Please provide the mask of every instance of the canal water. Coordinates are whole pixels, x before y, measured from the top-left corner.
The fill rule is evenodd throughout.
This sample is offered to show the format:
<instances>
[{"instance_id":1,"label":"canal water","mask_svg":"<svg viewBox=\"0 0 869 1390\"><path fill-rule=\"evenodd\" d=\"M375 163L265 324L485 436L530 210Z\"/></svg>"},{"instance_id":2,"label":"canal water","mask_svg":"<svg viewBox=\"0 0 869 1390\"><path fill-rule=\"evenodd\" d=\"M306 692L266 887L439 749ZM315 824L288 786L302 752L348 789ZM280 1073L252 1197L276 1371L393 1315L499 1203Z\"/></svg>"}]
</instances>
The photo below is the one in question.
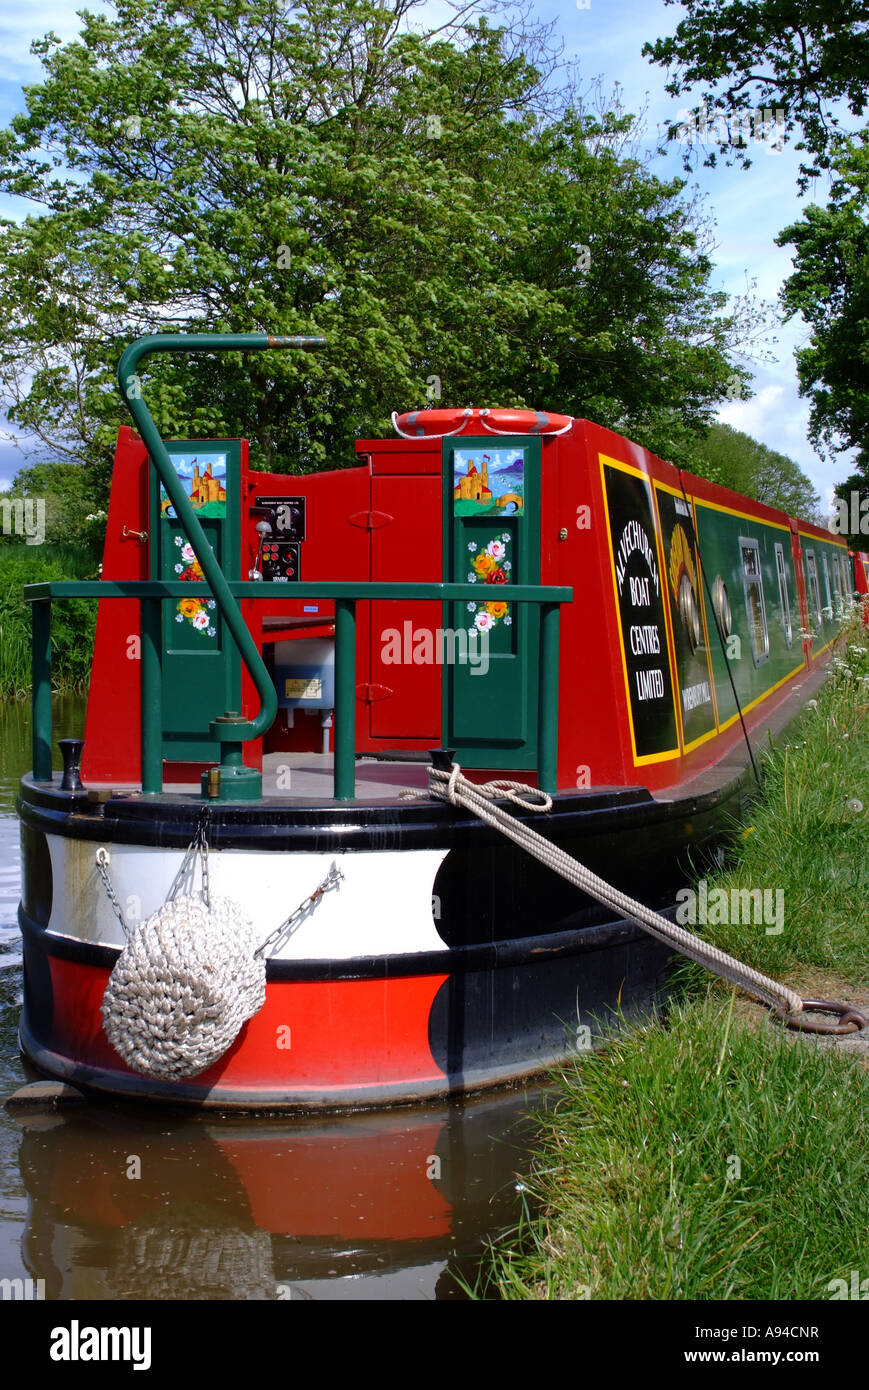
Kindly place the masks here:
<instances>
[{"instance_id":1,"label":"canal water","mask_svg":"<svg viewBox=\"0 0 869 1390\"><path fill-rule=\"evenodd\" d=\"M60 1112L14 1118L0 1107L0 1279L42 1280L45 1299L265 1300L286 1299L432 1300L464 1298L459 1278L474 1284L484 1245L519 1219L533 1125L529 1112L544 1098L541 1090L520 1087L486 1098L419 1108L311 1119L188 1119L87 1102ZM30 767L30 719L26 703L0 706L0 1102L32 1078L17 1050L17 1027L22 988L21 945L17 924L19 853L14 804L19 776ZM55 701L55 738L82 734L83 702L66 697Z\"/></svg>"}]
</instances>

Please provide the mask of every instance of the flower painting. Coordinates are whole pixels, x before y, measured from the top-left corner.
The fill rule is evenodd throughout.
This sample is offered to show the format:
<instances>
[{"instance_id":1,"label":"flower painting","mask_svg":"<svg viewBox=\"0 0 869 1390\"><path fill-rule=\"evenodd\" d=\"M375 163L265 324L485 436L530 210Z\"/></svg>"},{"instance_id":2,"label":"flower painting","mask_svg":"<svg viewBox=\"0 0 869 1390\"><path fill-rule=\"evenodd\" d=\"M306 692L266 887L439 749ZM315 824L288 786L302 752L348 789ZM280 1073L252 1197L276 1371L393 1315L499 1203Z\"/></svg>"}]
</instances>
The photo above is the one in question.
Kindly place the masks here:
<instances>
[{"instance_id":1,"label":"flower painting","mask_svg":"<svg viewBox=\"0 0 869 1390\"><path fill-rule=\"evenodd\" d=\"M494 535L485 545L472 541L467 544L470 568L468 575L469 582L498 586L509 583L511 562L507 557L512 535L507 531ZM487 632L502 623L506 626L512 622L508 603L502 599L489 598L478 603L468 603L468 611L474 614L472 632Z\"/></svg>"},{"instance_id":2,"label":"flower painting","mask_svg":"<svg viewBox=\"0 0 869 1390\"><path fill-rule=\"evenodd\" d=\"M216 636L216 631L211 614L216 607L215 599L192 597L180 599L177 605L176 622L188 622L191 627L212 637ZM181 581L198 582L204 580L204 574L191 545L181 534L174 537L176 547L180 548L180 560L173 565L175 573Z\"/></svg>"}]
</instances>

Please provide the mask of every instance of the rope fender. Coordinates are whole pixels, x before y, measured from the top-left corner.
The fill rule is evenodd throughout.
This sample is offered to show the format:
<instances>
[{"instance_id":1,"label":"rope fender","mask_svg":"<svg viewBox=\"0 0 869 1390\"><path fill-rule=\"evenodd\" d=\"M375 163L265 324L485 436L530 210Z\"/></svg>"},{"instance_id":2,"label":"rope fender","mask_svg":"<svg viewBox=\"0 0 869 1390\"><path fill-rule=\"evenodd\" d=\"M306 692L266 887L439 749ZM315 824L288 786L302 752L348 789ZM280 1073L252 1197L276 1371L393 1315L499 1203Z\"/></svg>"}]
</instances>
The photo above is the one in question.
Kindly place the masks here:
<instances>
[{"instance_id":1,"label":"rope fender","mask_svg":"<svg viewBox=\"0 0 869 1390\"><path fill-rule=\"evenodd\" d=\"M265 1003L266 966L264 957L256 955L257 941L252 924L230 898L214 898L209 905L193 897L180 897L167 903L131 930L106 987L101 1010L105 1032L114 1049L135 1072L168 1081L195 1077L215 1063L232 1045L242 1027Z\"/></svg>"},{"instance_id":2,"label":"rope fender","mask_svg":"<svg viewBox=\"0 0 869 1390\"><path fill-rule=\"evenodd\" d=\"M195 1077L217 1062L235 1041L244 1024L262 1009L266 998L266 949L294 932L329 890L337 888L344 876L334 861L324 881L261 943L248 917L231 898L210 896L205 809L165 902L146 920L129 928L111 881L108 854L102 846L96 853L96 866L126 939L105 990L101 1007L104 1029L110 1044L133 1071L171 1082ZM192 893L197 855L201 864L202 887L199 898ZM189 891L178 896L182 885Z\"/></svg>"},{"instance_id":3,"label":"rope fender","mask_svg":"<svg viewBox=\"0 0 869 1390\"><path fill-rule=\"evenodd\" d=\"M460 765L454 762L451 767L429 767L429 793L405 792L408 798L428 795L473 812L556 873L605 906L616 909L653 936L743 990L746 994L770 1007L786 1025L806 1031L845 1034L867 1027L867 1020L854 1008L838 1001L804 1000L800 995L779 982L741 962L607 883L570 855L493 802L505 798L526 812L550 812L553 800L545 793L520 782L497 780L475 785L462 775ZM813 1023L803 1016L806 1009L838 1015L839 1024Z\"/></svg>"}]
</instances>

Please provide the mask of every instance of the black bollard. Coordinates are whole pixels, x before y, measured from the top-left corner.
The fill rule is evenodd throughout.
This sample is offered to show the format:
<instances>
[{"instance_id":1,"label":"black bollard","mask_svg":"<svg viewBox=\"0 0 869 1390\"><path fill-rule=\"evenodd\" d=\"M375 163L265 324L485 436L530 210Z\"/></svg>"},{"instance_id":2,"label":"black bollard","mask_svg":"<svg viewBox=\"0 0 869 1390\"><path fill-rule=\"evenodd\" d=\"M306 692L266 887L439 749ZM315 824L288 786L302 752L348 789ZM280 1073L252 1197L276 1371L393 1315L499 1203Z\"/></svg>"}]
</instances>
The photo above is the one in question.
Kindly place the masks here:
<instances>
[{"instance_id":1,"label":"black bollard","mask_svg":"<svg viewBox=\"0 0 869 1390\"><path fill-rule=\"evenodd\" d=\"M57 740L63 760L63 771L60 789L69 792L85 790L80 774L82 754L85 740L73 738Z\"/></svg>"}]
</instances>

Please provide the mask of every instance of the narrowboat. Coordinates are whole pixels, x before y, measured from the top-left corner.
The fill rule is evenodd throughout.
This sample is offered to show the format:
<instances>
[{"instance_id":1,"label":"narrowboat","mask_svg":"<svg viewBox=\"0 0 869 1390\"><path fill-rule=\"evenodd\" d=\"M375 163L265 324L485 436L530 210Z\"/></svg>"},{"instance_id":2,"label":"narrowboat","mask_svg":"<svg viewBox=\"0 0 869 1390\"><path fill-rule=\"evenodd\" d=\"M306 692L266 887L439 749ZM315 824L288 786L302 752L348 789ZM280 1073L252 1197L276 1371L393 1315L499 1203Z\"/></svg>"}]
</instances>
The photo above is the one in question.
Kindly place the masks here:
<instances>
[{"instance_id":1,"label":"narrowboat","mask_svg":"<svg viewBox=\"0 0 869 1390\"><path fill-rule=\"evenodd\" d=\"M665 1003L673 969L668 947L569 885L478 818L429 792L429 757L477 782L512 780L539 791L543 809L502 804L608 881L672 916L680 889L721 853L752 792L752 750L782 730L824 679L846 598L869 587L869 555L851 555L842 537L684 472L592 421L528 410L426 409L394 416L396 438L358 440L355 457L314 475L255 472L245 439L161 439L148 410L138 364L151 352L310 350L320 340L250 335L158 335L136 341L122 356L118 381L135 423L118 434L100 580L27 587L33 610L33 772L20 783L24 999L19 1044L37 1071L104 1095L170 1105L256 1111L373 1107L437 1098L530 1076ZM75 596L99 601L84 737L64 742L55 772L51 730L51 606ZM180 1046L211 1008L211 975L234 1016L223 1042Z\"/></svg>"}]
</instances>

